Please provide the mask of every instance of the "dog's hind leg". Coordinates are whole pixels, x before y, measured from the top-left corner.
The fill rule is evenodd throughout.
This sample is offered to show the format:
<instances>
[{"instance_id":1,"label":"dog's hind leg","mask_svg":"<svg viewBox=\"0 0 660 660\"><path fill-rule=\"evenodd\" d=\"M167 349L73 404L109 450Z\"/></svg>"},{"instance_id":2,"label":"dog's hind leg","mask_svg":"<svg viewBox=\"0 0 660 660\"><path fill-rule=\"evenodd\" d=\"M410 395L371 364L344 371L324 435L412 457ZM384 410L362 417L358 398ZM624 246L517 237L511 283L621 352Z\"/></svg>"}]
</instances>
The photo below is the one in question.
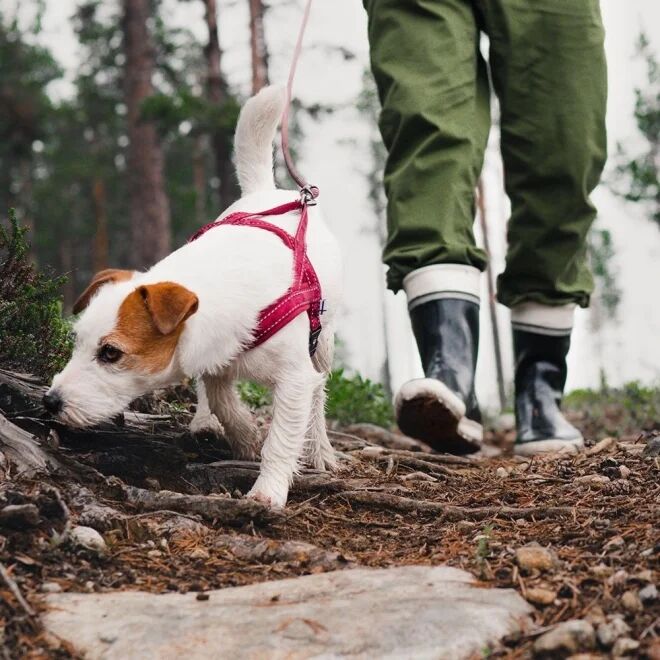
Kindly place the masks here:
<instances>
[{"instance_id":1,"label":"dog's hind leg","mask_svg":"<svg viewBox=\"0 0 660 660\"><path fill-rule=\"evenodd\" d=\"M310 440L308 451L308 461L315 468L320 470L335 469L337 464L335 452L328 438L325 413L326 397L326 382L331 373L334 351L334 330L329 327L324 327L319 342L317 350L312 360L316 370L324 375L322 382L315 389L312 402L311 421L309 430Z\"/></svg>"},{"instance_id":2,"label":"dog's hind leg","mask_svg":"<svg viewBox=\"0 0 660 660\"><path fill-rule=\"evenodd\" d=\"M274 407L272 423L262 451L261 471L257 480L248 495L273 507L285 506L290 485L302 456L306 433L310 422L312 402L315 392L322 383L323 377L314 369L307 355L305 359L289 362L279 374L274 389Z\"/></svg>"},{"instance_id":3,"label":"dog's hind leg","mask_svg":"<svg viewBox=\"0 0 660 660\"><path fill-rule=\"evenodd\" d=\"M261 447L261 435L251 412L241 400L234 387L233 379L226 375L220 376L204 377L204 383L208 397L210 408L220 421L225 430L225 437L231 448L235 459L253 461L258 460Z\"/></svg>"}]
</instances>

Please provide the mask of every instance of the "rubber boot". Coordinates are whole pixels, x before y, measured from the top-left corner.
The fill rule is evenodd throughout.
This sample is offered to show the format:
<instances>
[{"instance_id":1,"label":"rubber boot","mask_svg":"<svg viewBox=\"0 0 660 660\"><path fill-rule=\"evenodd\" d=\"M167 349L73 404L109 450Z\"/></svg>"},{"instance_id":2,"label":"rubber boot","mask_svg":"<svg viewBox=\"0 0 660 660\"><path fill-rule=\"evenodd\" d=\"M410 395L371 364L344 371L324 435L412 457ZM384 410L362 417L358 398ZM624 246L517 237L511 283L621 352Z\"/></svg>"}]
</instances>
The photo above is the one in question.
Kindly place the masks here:
<instances>
[{"instance_id":1,"label":"rubber boot","mask_svg":"<svg viewBox=\"0 0 660 660\"><path fill-rule=\"evenodd\" d=\"M513 332L515 363L515 408L517 427L517 437L513 452L520 455L532 455L542 453L565 451L575 453L584 446L582 434L566 420L560 409L567 373L566 359L570 345L570 334L555 336L521 330L514 327Z\"/></svg>"},{"instance_id":2,"label":"rubber boot","mask_svg":"<svg viewBox=\"0 0 660 660\"><path fill-rule=\"evenodd\" d=\"M479 336L479 304L461 299L444 298L429 301L415 306L409 313L426 377L412 380L403 385L395 400L395 408L399 427L403 433L423 441L438 451L461 454L471 453L479 450L483 437L481 415L475 393L475 375Z\"/></svg>"}]
</instances>

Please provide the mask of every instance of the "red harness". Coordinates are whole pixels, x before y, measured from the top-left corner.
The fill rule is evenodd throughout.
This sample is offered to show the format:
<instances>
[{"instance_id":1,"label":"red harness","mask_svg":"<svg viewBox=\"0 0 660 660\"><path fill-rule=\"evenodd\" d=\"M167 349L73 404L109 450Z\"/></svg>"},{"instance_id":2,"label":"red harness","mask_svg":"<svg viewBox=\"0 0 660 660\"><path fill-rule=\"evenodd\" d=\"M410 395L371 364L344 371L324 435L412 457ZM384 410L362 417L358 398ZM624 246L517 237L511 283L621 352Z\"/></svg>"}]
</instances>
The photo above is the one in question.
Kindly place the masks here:
<instances>
[{"instance_id":1,"label":"red harness","mask_svg":"<svg viewBox=\"0 0 660 660\"><path fill-rule=\"evenodd\" d=\"M247 348L248 350L263 343L301 313L307 311L310 327L309 352L312 357L316 350L321 329L320 316L324 310L319 280L306 252L306 232L308 221L308 202L301 199L259 213L235 212L218 221L211 222L200 229L187 242L196 240L212 228L227 225L254 227L268 231L278 236L287 247L293 251L293 282L287 291L279 298L260 312L252 343ZM295 236L291 235L281 228L262 219L264 217L282 215L295 210L300 211L301 217Z\"/></svg>"}]
</instances>

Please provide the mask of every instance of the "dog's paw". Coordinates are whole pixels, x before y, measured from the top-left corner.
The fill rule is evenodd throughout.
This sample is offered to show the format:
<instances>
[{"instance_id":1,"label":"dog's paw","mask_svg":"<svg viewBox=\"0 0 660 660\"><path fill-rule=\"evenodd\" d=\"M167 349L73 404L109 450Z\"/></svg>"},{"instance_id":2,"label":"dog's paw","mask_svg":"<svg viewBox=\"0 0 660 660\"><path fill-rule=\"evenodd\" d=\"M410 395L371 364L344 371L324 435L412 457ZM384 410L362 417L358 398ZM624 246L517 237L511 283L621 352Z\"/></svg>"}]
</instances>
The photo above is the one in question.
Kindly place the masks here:
<instances>
[{"instance_id":1,"label":"dog's paw","mask_svg":"<svg viewBox=\"0 0 660 660\"><path fill-rule=\"evenodd\" d=\"M189 425L189 430L192 435L211 434L221 437L225 435L225 431L224 428L216 416L212 413L206 412L207 413L195 414Z\"/></svg>"},{"instance_id":2,"label":"dog's paw","mask_svg":"<svg viewBox=\"0 0 660 660\"><path fill-rule=\"evenodd\" d=\"M288 488L284 489L274 487L274 484L266 483L270 480L264 479L260 476L255 483L247 495L248 498L253 499L271 508L276 509L282 508L286 505L288 494Z\"/></svg>"}]
</instances>

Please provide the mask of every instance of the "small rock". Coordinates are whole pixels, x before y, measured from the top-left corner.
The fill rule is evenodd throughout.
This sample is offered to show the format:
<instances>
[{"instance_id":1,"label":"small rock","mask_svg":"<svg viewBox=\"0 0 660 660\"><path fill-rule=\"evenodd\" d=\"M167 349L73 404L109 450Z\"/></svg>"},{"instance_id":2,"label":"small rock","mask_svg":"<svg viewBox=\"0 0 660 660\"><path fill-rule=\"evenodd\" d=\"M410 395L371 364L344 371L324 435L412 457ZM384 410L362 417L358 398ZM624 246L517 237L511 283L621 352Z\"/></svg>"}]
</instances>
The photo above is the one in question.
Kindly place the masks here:
<instances>
[{"instance_id":1,"label":"small rock","mask_svg":"<svg viewBox=\"0 0 660 660\"><path fill-rule=\"evenodd\" d=\"M592 447L586 450L586 455L591 456L605 451L614 445L616 441L614 437L606 437L598 442Z\"/></svg>"},{"instance_id":2,"label":"small rock","mask_svg":"<svg viewBox=\"0 0 660 660\"><path fill-rule=\"evenodd\" d=\"M548 571L555 567L556 562L552 553L547 549L537 545L530 545L518 548L515 550L515 558L518 565L521 569L528 572L533 570Z\"/></svg>"},{"instance_id":3,"label":"small rock","mask_svg":"<svg viewBox=\"0 0 660 660\"><path fill-rule=\"evenodd\" d=\"M552 658L563 657L583 651L593 650L595 646L595 633L593 627L589 622L582 620L570 620L559 624L552 630L539 637L535 642L533 648L535 658Z\"/></svg>"},{"instance_id":4,"label":"small rock","mask_svg":"<svg viewBox=\"0 0 660 660\"><path fill-rule=\"evenodd\" d=\"M643 451L643 455L653 457L660 456L660 435L656 435L655 437L649 439Z\"/></svg>"},{"instance_id":5,"label":"small rock","mask_svg":"<svg viewBox=\"0 0 660 660\"><path fill-rule=\"evenodd\" d=\"M95 590L95 584L94 582L90 580L91 581L86 581L84 587L87 592L93 593Z\"/></svg>"},{"instance_id":6,"label":"small rock","mask_svg":"<svg viewBox=\"0 0 660 660\"><path fill-rule=\"evenodd\" d=\"M602 563L597 564L597 565L590 567L590 570L593 575L600 578L605 578L610 576L613 572L612 568Z\"/></svg>"},{"instance_id":7,"label":"small rock","mask_svg":"<svg viewBox=\"0 0 660 660\"><path fill-rule=\"evenodd\" d=\"M40 587L40 591L46 593L58 593L62 591L62 587L58 583L54 582L43 582Z\"/></svg>"},{"instance_id":8,"label":"small rock","mask_svg":"<svg viewBox=\"0 0 660 660\"><path fill-rule=\"evenodd\" d=\"M610 482L610 478L608 476L597 474L588 474L580 476L574 478L575 483L588 485L601 486Z\"/></svg>"},{"instance_id":9,"label":"small rock","mask_svg":"<svg viewBox=\"0 0 660 660\"><path fill-rule=\"evenodd\" d=\"M209 559L210 555L207 549L201 546L197 546L188 553L188 557L192 559Z\"/></svg>"},{"instance_id":10,"label":"small rock","mask_svg":"<svg viewBox=\"0 0 660 660\"><path fill-rule=\"evenodd\" d=\"M147 551L147 556L149 557L156 558L161 557L163 553L159 550L155 549Z\"/></svg>"},{"instance_id":11,"label":"small rock","mask_svg":"<svg viewBox=\"0 0 660 660\"><path fill-rule=\"evenodd\" d=\"M526 591L526 600L536 605L546 606L552 604L556 597L556 593L551 590L543 588L528 588Z\"/></svg>"},{"instance_id":12,"label":"small rock","mask_svg":"<svg viewBox=\"0 0 660 660\"><path fill-rule=\"evenodd\" d=\"M101 553L106 551L107 546L101 534L92 528L83 526L74 526L69 532L68 536L71 542L75 545L83 547L87 549Z\"/></svg>"},{"instance_id":13,"label":"small rock","mask_svg":"<svg viewBox=\"0 0 660 660\"><path fill-rule=\"evenodd\" d=\"M503 467L498 467L496 471L496 473L497 477L502 478L508 478L509 474L509 472Z\"/></svg>"},{"instance_id":14,"label":"small rock","mask_svg":"<svg viewBox=\"0 0 660 660\"><path fill-rule=\"evenodd\" d=\"M196 596L196 600L201 601L208 601L210 597L211 596L207 593L198 593Z\"/></svg>"},{"instance_id":15,"label":"small rock","mask_svg":"<svg viewBox=\"0 0 660 660\"><path fill-rule=\"evenodd\" d=\"M421 481L436 482L437 480L436 478L426 473L420 471L416 471L405 475L402 478L403 481Z\"/></svg>"},{"instance_id":16,"label":"small rock","mask_svg":"<svg viewBox=\"0 0 660 660\"><path fill-rule=\"evenodd\" d=\"M613 646L617 639L625 635L630 632L630 628L624 620L619 615L606 622L604 622L598 625L596 634L599 644L606 649L609 649Z\"/></svg>"},{"instance_id":17,"label":"small rock","mask_svg":"<svg viewBox=\"0 0 660 660\"><path fill-rule=\"evenodd\" d=\"M643 606L639 596L636 591L629 590L624 593L621 598L621 603L625 610L631 613L637 613L643 610Z\"/></svg>"},{"instance_id":18,"label":"small rock","mask_svg":"<svg viewBox=\"0 0 660 660\"><path fill-rule=\"evenodd\" d=\"M639 598L644 605L648 605L658 599L658 590L654 584L649 584L643 588L639 592Z\"/></svg>"},{"instance_id":19,"label":"small rock","mask_svg":"<svg viewBox=\"0 0 660 660\"><path fill-rule=\"evenodd\" d=\"M627 581L629 577L628 572L623 569L620 569L614 573L608 580L608 584L612 586L623 586Z\"/></svg>"},{"instance_id":20,"label":"small rock","mask_svg":"<svg viewBox=\"0 0 660 660\"><path fill-rule=\"evenodd\" d=\"M619 468L620 477L623 479L628 479L631 473L631 471L627 466L623 465L622 464Z\"/></svg>"},{"instance_id":21,"label":"small rock","mask_svg":"<svg viewBox=\"0 0 660 660\"><path fill-rule=\"evenodd\" d=\"M635 577L639 580L645 582L652 582L654 578L653 572L649 569L644 569L636 573Z\"/></svg>"},{"instance_id":22,"label":"small rock","mask_svg":"<svg viewBox=\"0 0 660 660\"><path fill-rule=\"evenodd\" d=\"M585 618L588 622L595 626L596 626L602 623L605 623L606 619L605 615L601 607L595 604L588 612Z\"/></svg>"},{"instance_id":23,"label":"small rock","mask_svg":"<svg viewBox=\"0 0 660 660\"><path fill-rule=\"evenodd\" d=\"M612 653L613 657L620 657L629 655L634 652L639 648L640 644L636 641L630 638L621 637L617 640L614 645L612 649Z\"/></svg>"},{"instance_id":24,"label":"small rock","mask_svg":"<svg viewBox=\"0 0 660 660\"><path fill-rule=\"evenodd\" d=\"M27 527L33 527L39 524L40 517L38 508L33 504L22 504L18 505L7 505L0 510L0 527L3 526L21 529Z\"/></svg>"},{"instance_id":25,"label":"small rock","mask_svg":"<svg viewBox=\"0 0 660 660\"><path fill-rule=\"evenodd\" d=\"M158 480L152 477L149 477L145 479L145 484L148 489L156 491L162 490L160 484Z\"/></svg>"}]
</instances>

